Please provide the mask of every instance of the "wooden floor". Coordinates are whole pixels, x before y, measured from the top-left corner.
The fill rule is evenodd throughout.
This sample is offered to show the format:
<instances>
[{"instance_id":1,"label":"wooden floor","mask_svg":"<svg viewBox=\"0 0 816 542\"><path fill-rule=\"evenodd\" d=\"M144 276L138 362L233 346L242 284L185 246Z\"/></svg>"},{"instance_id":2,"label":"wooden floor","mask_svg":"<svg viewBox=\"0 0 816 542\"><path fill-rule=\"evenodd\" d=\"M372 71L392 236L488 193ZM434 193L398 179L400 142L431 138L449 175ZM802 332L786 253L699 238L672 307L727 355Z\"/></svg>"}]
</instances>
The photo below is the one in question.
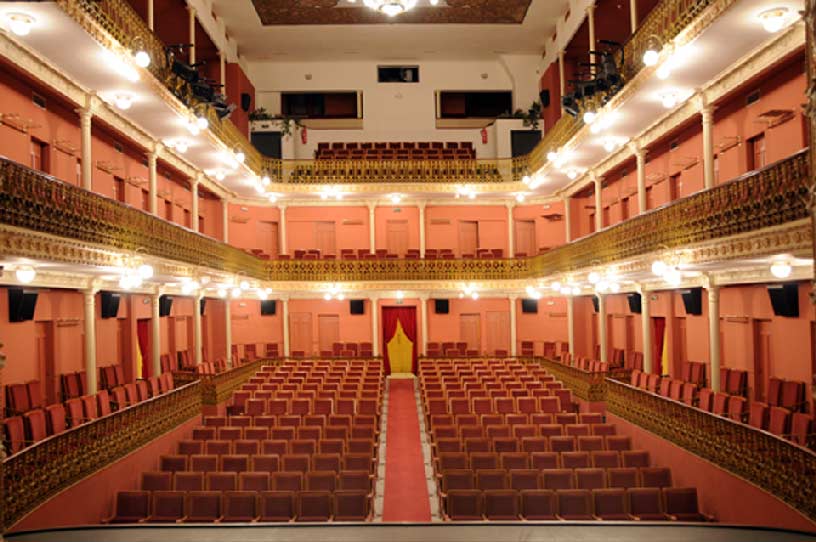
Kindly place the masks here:
<instances>
[{"instance_id":1,"label":"wooden floor","mask_svg":"<svg viewBox=\"0 0 816 542\"><path fill-rule=\"evenodd\" d=\"M426 542L435 541L478 542L514 541L535 542L629 542L638 540L668 542L697 542L703 540L710 542L799 542L816 541L816 534L724 525L688 525L645 523L641 524L606 522L602 524L592 523L524 523L435 524L335 524L313 525L300 524L272 525L243 524L198 526L194 525L171 525L70 528L48 531L9 533L5 535L5 541L48 542L230 542L280 541L311 542L318 540L330 540L334 542Z\"/></svg>"}]
</instances>

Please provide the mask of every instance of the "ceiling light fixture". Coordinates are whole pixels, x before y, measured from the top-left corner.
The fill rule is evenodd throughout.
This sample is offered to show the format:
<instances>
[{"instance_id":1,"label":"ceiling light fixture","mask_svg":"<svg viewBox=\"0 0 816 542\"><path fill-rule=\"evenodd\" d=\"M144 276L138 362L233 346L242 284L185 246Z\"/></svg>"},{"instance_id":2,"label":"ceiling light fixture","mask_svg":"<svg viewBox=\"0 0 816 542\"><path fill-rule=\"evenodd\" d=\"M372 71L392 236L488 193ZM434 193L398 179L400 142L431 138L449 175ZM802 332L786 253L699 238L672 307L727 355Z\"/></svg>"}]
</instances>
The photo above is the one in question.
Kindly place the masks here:
<instances>
[{"instance_id":1,"label":"ceiling light fixture","mask_svg":"<svg viewBox=\"0 0 816 542\"><path fill-rule=\"evenodd\" d=\"M404 197L400 194L396 193L390 195L389 198L392 203L393 204L397 205L398 204L402 201L402 197Z\"/></svg>"},{"instance_id":2,"label":"ceiling light fixture","mask_svg":"<svg viewBox=\"0 0 816 542\"><path fill-rule=\"evenodd\" d=\"M134 63L141 68L148 68L151 62L151 57L147 52L143 50L138 50L134 55Z\"/></svg>"},{"instance_id":3,"label":"ceiling light fixture","mask_svg":"<svg viewBox=\"0 0 816 542\"><path fill-rule=\"evenodd\" d=\"M27 14L18 12L14 12L6 14L6 20L9 30L14 34L21 37L29 35L33 26L35 23L35 19L31 16Z\"/></svg>"},{"instance_id":4,"label":"ceiling light fixture","mask_svg":"<svg viewBox=\"0 0 816 542\"><path fill-rule=\"evenodd\" d=\"M390 17L394 17L412 9L417 5L417 0L363 0L366 6L374 10L382 13Z\"/></svg>"},{"instance_id":5,"label":"ceiling light fixture","mask_svg":"<svg viewBox=\"0 0 816 542\"><path fill-rule=\"evenodd\" d=\"M660 94L661 103L665 109L671 109L675 107L678 103L679 98L677 93L673 91L667 91Z\"/></svg>"},{"instance_id":6,"label":"ceiling light fixture","mask_svg":"<svg viewBox=\"0 0 816 542\"><path fill-rule=\"evenodd\" d=\"M133 96L127 93L119 93L114 96L113 100L116 107L121 110L126 110L130 109L133 103Z\"/></svg>"},{"instance_id":7,"label":"ceiling light fixture","mask_svg":"<svg viewBox=\"0 0 816 542\"><path fill-rule=\"evenodd\" d=\"M658 62L662 45L656 36L650 36L647 41L645 50L642 57L643 62L647 67L655 66Z\"/></svg>"},{"instance_id":8,"label":"ceiling light fixture","mask_svg":"<svg viewBox=\"0 0 816 542\"><path fill-rule=\"evenodd\" d=\"M766 32L773 33L777 32L785 27L790 17L790 13L788 7L778 7L763 11L757 16Z\"/></svg>"}]
</instances>

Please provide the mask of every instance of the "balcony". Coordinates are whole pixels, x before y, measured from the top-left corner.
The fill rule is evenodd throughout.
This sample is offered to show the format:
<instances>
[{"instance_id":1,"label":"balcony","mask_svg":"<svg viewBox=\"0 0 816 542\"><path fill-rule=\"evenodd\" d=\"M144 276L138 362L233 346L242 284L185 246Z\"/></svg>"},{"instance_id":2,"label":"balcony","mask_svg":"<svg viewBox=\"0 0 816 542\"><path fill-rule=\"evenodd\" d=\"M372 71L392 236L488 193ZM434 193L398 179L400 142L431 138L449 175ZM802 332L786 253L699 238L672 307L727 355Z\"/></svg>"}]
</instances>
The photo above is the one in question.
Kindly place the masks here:
<instances>
[{"instance_id":1,"label":"balcony","mask_svg":"<svg viewBox=\"0 0 816 542\"><path fill-rule=\"evenodd\" d=\"M699 192L535 257L512 259L409 260L262 260L239 249L194 232L98 194L86 191L7 160L0 160L0 224L6 226L0 238L6 255L49 261L96 266L117 265L120 257L111 250L140 253L176 262L285 284L308 281L404 281L520 281L570 273L586 267L625 262L664 250L697 250L697 262L732 260L811 249L807 200L809 192L807 149L788 158L706 191ZM792 224L794 231L783 234L786 245L761 239L764 234Z\"/></svg>"}]
</instances>

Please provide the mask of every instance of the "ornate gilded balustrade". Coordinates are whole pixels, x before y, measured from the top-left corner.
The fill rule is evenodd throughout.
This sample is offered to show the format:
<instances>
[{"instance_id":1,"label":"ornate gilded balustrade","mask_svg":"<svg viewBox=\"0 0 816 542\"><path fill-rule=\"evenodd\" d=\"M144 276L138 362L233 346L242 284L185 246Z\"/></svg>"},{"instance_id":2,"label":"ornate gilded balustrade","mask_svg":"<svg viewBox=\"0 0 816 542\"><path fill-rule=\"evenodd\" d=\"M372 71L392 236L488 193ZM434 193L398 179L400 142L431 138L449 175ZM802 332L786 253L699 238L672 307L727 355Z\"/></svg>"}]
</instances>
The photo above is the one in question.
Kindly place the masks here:
<instances>
[{"instance_id":1,"label":"ornate gilded balustrade","mask_svg":"<svg viewBox=\"0 0 816 542\"><path fill-rule=\"evenodd\" d=\"M807 201L809 190L807 150L706 191L702 191L535 257L521 259L397 260L261 260L245 252L108 198L66 183L6 160L0 160L0 224L16 227L97 245L105 249L139 251L155 256L272 281L392 281L457 280L461 281L520 280L566 273L582 268L630 259L657 251L699 245L802 220L810 217ZM9 254L82 264L82 250L52 249L48 243L39 243L27 252L17 252L16 240L8 236L4 247ZM749 252L755 255L774 252L775 247L743 240L727 250L704 249L704 256L712 260L734 258ZM39 247L42 254L32 254Z\"/></svg>"},{"instance_id":2,"label":"ornate gilded balustrade","mask_svg":"<svg viewBox=\"0 0 816 542\"><path fill-rule=\"evenodd\" d=\"M388 161L381 163L351 160L328 164L324 161L282 161L265 158L229 120L220 121L213 111L209 109L210 130L230 148L242 148L248 165L259 174L269 174L276 182L300 185L318 183L403 183L412 182L435 183L490 183L519 181L523 175L538 170L547 163L546 155L567 143L583 126L582 120L565 115L546 133L536 148L528 155L510 160L443 161L439 163L429 160ZM108 47L113 41L132 51L144 46L154 61L149 68L159 82L190 106L196 103L188 86L170 72L164 54L164 45L126 0L56 0L60 7L80 23L91 35ZM685 31L692 38L737 0L661 0L650 13L624 47L624 81L630 81L643 69L642 54L649 42L656 41L662 46Z\"/></svg>"},{"instance_id":3,"label":"ornate gilded balustrade","mask_svg":"<svg viewBox=\"0 0 816 542\"><path fill-rule=\"evenodd\" d=\"M3 499L2 522L7 529L28 513L59 492L106 466L111 464L201 413L201 392L197 381L171 392L140 403L42 441L4 460L2 466Z\"/></svg>"},{"instance_id":4,"label":"ornate gilded balustrade","mask_svg":"<svg viewBox=\"0 0 816 542\"><path fill-rule=\"evenodd\" d=\"M204 376L201 381L202 404L206 406L213 406L221 403L227 400L234 391L239 388L253 376L263 365L274 365L281 362L279 360L259 359L228 371L215 375Z\"/></svg>"},{"instance_id":5,"label":"ornate gilded balustrade","mask_svg":"<svg viewBox=\"0 0 816 542\"><path fill-rule=\"evenodd\" d=\"M739 476L777 496L808 517L816 521L816 453L771 434L731 420L705 412L682 403L609 379L606 392L608 411L661 437Z\"/></svg>"}]
</instances>

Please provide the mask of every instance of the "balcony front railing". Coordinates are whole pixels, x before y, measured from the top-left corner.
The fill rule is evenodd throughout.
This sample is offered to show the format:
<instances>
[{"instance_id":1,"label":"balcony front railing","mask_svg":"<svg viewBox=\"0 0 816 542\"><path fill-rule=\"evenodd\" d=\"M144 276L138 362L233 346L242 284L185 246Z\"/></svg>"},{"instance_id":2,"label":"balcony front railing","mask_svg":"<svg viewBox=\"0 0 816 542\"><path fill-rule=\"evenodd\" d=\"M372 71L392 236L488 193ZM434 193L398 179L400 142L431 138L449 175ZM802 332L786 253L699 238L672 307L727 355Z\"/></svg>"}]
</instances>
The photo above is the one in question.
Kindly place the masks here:
<instances>
[{"instance_id":1,"label":"balcony front railing","mask_svg":"<svg viewBox=\"0 0 816 542\"><path fill-rule=\"evenodd\" d=\"M484 183L517 182L526 174L537 171L547 163L547 154L564 146L583 126L582 120L565 115L549 130L531 153L518 158L502 160L451 160L438 162L431 160L394 160L376 164L369 161L344 160L330 165L322 161L282 161L264 157L229 120L219 120L213 110L209 109L210 130L230 148L242 149L246 157L246 163L259 175L268 174L278 183L301 185L315 183L345 184L350 183ZM158 80L188 106L201 108L188 85L173 74L166 61L163 43L126 0L57 0L58 5L82 25L89 33L106 46L113 41L130 50L143 48L149 52L153 60L149 69ZM642 56L648 45L654 42L661 46L670 42L683 32L689 34L688 38L696 36L736 0L660 0L624 46L624 62L622 73L625 83L635 77L644 66Z\"/></svg>"},{"instance_id":2,"label":"balcony front railing","mask_svg":"<svg viewBox=\"0 0 816 542\"><path fill-rule=\"evenodd\" d=\"M583 268L631 259L658 251L690 247L807 219L809 186L807 151L801 151L795 155L708 190L691 195L537 256L528 258L431 260L386 259L364 260L262 260L244 251L202 235L101 195L74 186L7 160L0 159L0 223L95 245L101 250L137 251L157 257L232 273L240 273L259 280L300 282L397 281L479 281L531 279L567 273ZM41 243L40 253L27 255L47 260L94 264L81 261L79 251L56 251ZM751 246L753 255L774 250L772 246ZM712 259L735 257L731 251L711 255ZM8 245L8 253L14 253L14 245Z\"/></svg>"},{"instance_id":3,"label":"balcony front railing","mask_svg":"<svg viewBox=\"0 0 816 542\"><path fill-rule=\"evenodd\" d=\"M646 391L608 378L606 386L607 411L639 426L764 489L781 499L811 519L816 521L816 453L772 434Z\"/></svg>"},{"instance_id":4,"label":"balcony front railing","mask_svg":"<svg viewBox=\"0 0 816 542\"><path fill-rule=\"evenodd\" d=\"M3 502L2 523L7 530L24 516L58 493L88 476L117 461L201 413L201 392L197 381L170 392L126 408L41 441L5 459L2 464Z\"/></svg>"}]
</instances>

